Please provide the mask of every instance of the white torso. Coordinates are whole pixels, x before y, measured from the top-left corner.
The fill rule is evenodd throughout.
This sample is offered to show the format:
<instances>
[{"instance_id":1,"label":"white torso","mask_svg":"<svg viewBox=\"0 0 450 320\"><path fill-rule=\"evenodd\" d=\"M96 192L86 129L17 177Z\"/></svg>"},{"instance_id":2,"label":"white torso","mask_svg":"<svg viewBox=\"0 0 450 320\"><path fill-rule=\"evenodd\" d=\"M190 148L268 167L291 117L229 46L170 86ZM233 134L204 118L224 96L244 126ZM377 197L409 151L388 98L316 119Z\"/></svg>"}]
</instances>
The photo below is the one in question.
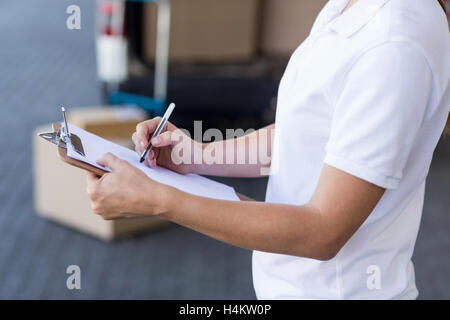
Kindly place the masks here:
<instances>
[{"instance_id":1,"label":"white torso","mask_svg":"<svg viewBox=\"0 0 450 320\"><path fill-rule=\"evenodd\" d=\"M385 194L367 220L333 259L326 261L255 251L253 257L253 275L256 294L259 299L369 299L414 298L418 295L411 258L421 218L426 178L434 149L442 132L450 108L450 41L446 19L437 1L409 0L360 0L340 16L349 0L331 0L321 12L308 39L294 52L279 87L275 141L273 150L271 171L266 198L267 202L300 205L307 203L314 192L323 164L327 164L387 189Z\"/></svg>"}]
</instances>

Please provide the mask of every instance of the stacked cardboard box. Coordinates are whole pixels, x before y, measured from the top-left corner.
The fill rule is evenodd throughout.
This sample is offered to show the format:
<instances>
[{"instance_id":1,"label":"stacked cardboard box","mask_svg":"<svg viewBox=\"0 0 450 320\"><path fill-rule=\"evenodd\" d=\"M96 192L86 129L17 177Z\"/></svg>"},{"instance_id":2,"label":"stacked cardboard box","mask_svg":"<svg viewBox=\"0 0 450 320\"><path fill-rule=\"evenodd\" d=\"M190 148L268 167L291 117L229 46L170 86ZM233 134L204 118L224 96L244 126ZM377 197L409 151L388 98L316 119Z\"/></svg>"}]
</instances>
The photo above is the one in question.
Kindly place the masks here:
<instances>
[{"instance_id":1,"label":"stacked cardboard box","mask_svg":"<svg viewBox=\"0 0 450 320\"><path fill-rule=\"evenodd\" d=\"M170 60L187 61L202 61L217 62L243 60L250 60L256 55L260 12L260 0L171 0ZM144 50L144 56L150 61L154 61L156 39L157 5L149 3L144 6L143 38Z\"/></svg>"},{"instance_id":2,"label":"stacked cardboard box","mask_svg":"<svg viewBox=\"0 0 450 320\"><path fill-rule=\"evenodd\" d=\"M172 9L170 49L170 57L172 61L226 62L235 61L249 61L261 53L268 55L289 55L308 35L315 19L322 7L326 4L327 0L181 0L171 0ZM154 61L156 37L157 4L146 4L144 8L143 39L144 57L150 62Z\"/></svg>"},{"instance_id":3,"label":"stacked cardboard box","mask_svg":"<svg viewBox=\"0 0 450 320\"><path fill-rule=\"evenodd\" d=\"M328 0L264 0L262 13L261 38L260 47L262 53L273 55L283 55L292 53L308 35L315 20L318 14Z\"/></svg>"}]
</instances>

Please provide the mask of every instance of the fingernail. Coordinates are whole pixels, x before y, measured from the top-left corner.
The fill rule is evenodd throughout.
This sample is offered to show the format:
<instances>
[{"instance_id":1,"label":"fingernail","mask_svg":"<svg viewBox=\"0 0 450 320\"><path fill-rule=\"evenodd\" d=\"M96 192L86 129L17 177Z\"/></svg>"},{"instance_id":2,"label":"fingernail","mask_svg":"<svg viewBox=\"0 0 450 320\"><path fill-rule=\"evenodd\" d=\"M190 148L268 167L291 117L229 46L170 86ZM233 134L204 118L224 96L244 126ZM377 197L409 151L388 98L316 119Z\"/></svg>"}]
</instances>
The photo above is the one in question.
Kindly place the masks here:
<instances>
[{"instance_id":1,"label":"fingernail","mask_svg":"<svg viewBox=\"0 0 450 320\"><path fill-rule=\"evenodd\" d=\"M140 146L143 148L145 148L145 143L142 141L140 141Z\"/></svg>"},{"instance_id":2,"label":"fingernail","mask_svg":"<svg viewBox=\"0 0 450 320\"><path fill-rule=\"evenodd\" d=\"M159 144L160 142L160 138L158 137L156 137L152 139L152 144Z\"/></svg>"}]
</instances>

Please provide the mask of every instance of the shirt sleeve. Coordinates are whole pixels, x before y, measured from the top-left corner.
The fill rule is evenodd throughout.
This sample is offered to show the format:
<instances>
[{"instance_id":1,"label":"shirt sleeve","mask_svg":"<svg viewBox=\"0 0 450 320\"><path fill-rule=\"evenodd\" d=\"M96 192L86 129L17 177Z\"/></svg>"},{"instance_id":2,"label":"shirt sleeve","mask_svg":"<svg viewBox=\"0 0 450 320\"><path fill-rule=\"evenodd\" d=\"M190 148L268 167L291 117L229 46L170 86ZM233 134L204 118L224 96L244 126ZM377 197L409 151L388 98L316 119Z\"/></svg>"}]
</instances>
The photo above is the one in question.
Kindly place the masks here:
<instances>
[{"instance_id":1,"label":"shirt sleeve","mask_svg":"<svg viewBox=\"0 0 450 320\"><path fill-rule=\"evenodd\" d=\"M397 188L402 178L402 173L410 155L416 136L422 124L431 94L432 86L432 73L426 60L420 51L411 45L403 42L391 42L379 45L363 54L351 67L343 84L343 88L336 100L329 141L326 146L325 163L350 174L386 189L393 189Z\"/></svg>"}]
</instances>

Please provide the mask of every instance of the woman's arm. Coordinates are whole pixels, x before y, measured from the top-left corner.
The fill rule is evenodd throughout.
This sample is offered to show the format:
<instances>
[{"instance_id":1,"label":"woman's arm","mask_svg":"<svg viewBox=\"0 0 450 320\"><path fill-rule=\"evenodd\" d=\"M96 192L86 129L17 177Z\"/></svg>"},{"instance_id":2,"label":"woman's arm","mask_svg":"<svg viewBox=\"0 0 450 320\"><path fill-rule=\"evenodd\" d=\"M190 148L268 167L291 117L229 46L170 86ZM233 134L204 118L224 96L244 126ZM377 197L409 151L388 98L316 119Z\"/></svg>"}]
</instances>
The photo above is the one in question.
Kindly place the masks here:
<instances>
[{"instance_id":1,"label":"woman's arm","mask_svg":"<svg viewBox=\"0 0 450 320\"><path fill-rule=\"evenodd\" d=\"M323 260L331 259L356 231L372 211L384 192L383 189L345 173L332 167L325 166L316 191L310 202L301 206L262 203L258 202L241 202L221 201L198 197L173 189L167 193L168 198L178 200L174 201L169 200L163 209L162 216L172 221L227 243L246 248L275 253L286 254Z\"/></svg>"},{"instance_id":2,"label":"woman's arm","mask_svg":"<svg viewBox=\"0 0 450 320\"><path fill-rule=\"evenodd\" d=\"M155 167L157 164L182 174L191 173L220 176L245 177L255 177L267 175L269 171L272 151L272 142L274 134L274 124L235 139L206 143L196 142L172 124L168 123L164 129L164 132L152 140L153 147L146 160L146 164L150 167ZM140 154L144 151L149 143L149 139L158 125L160 118L155 118L139 124L133 136L133 140L136 146L136 151Z\"/></svg>"},{"instance_id":3,"label":"woman's arm","mask_svg":"<svg viewBox=\"0 0 450 320\"><path fill-rule=\"evenodd\" d=\"M222 241L245 248L324 260L332 258L356 231L370 214L383 194L384 189L329 166L325 164L313 198L306 204L298 206L255 202L239 202L215 200L191 195L151 180L142 171L108 153L99 163L108 167L113 171L100 178L88 173L87 182L87 191L91 201L93 211L107 220L139 216L157 215Z\"/></svg>"},{"instance_id":4,"label":"woman's arm","mask_svg":"<svg viewBox=\"0 0 450 320\"><path fill-rule=\"evenodd\" d=\"M194 164L191 169L192 173L215 176L240 177L256 177L268 175L268 169L270 168L272 152L272 146L274 135L275 125L272 124L246 135L233 139L208 143L202 145L204 156L206 156L212 152L220 150L223 155L223 159L222 164L208 164L204 162L200 164Z\"/></svg>"}]
</instances>

